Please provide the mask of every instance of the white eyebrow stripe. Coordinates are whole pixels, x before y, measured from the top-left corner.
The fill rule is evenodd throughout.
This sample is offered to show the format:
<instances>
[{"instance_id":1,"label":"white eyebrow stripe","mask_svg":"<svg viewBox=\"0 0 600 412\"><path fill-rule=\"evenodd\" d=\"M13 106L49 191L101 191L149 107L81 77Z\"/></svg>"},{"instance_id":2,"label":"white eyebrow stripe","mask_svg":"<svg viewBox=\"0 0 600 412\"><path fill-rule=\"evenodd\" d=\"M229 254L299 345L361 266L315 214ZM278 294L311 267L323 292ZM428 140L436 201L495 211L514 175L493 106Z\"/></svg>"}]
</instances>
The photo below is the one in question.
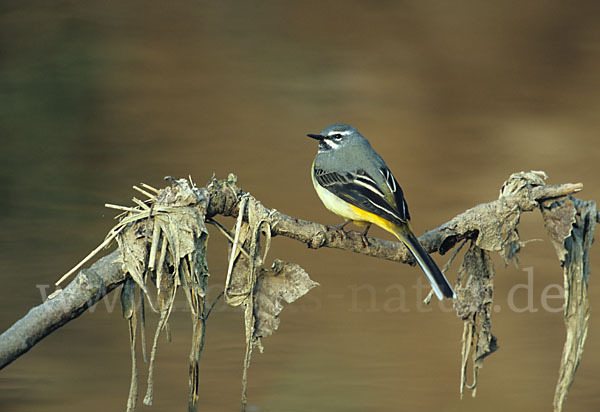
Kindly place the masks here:
<instances>
[{"instance_id":1,"label":"white eyebrow stripe","mask_svg":"<svg viewBox=\"0 0 600 412\"><path fill-rule=\"evenodd\" d=\"M343 136L347 135L352 134L352 131L350 130L339 131L331 130L327 135L327 136L331 136L337 134L339 134Z\"/></svg>"}]
</instances>

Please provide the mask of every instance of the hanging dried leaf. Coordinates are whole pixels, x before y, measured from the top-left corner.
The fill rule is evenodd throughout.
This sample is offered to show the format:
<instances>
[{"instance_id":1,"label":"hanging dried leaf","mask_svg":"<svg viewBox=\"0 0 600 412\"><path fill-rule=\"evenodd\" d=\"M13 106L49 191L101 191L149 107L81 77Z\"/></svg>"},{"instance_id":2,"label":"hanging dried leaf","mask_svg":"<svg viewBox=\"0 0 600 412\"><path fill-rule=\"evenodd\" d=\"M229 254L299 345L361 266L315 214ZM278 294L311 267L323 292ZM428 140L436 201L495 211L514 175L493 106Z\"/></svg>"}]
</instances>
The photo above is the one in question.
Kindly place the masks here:
<instances>
[{"instance_id":1,"label":"hanging dried leaf","mask_svg":"<svg viewBox=\"0 0 600 412\"><path fill-rule=\"evenodd\" d=\"M276 259L271 268L262 271L256 283L255 292L254 308L256 320L254 331L254 338L259 339L271 335L279 326L279 315L283 308L282 301L292 303L310 291L314 287L318 286L318 283L311 280L307 272L298 265L293 263L283 261Z\"/></svg>"},{"instance_id":2,"label":"hanging dried leaf","mask_svg":"<svg viewBox=\"0 0 600 412\"><path fill-rule=\"evenodd\" d=\"M136 353L136 346L137 324L135 305L135 283L132 278L127 278L125 281L121 290L120 298L123 317L128 321L129 327L130 349L132 364L130 387L126 412L133 412L136 406L138 395L138 377Z\"/></svg>"},{"instance_id":3,"label":"hanging dried leaf","mask_svg":"<svg viewBox=\"0 0 600 412\"><path fill-rule=\"evenodd\" d=\"M457 297L453 303L458 316L462 318L464 322L460 392L462 397L465 387L472 390L475 397L479 370L483 365L483 359L498 349L496 337L491 333L491 317L493 302L493 286L494 272L493 263L488 253L475 245L471 244L460 267L457 282L460 286L456 289ZM472 360L473 380L472 384L467 384L467 369L470 353ZM462 287L462 282L466 283Z\"/></svg>"},{"instance_id":4,"label":"hanging dried leaf","mask_svg":"<svg viewBox=\"0 0 600 412\"><path fill-rule=\"evenodd\" d=\"M568 197L563 197L558 199L548 200L540 204L545 227L557 253L559 260L564 263L567 252L565 245L565 241L571 234L573 225L576 221L576 210L573 201Z\"/></svg>"},{"instance_id":5,"label":"hanging dried leaf","mask_svg":"<svg viewBox=\"0 0 600 412\"><path fill-rule=\"evenodd\" d=\"M116 207L126 212L112 231L117 240L123 267L130 277L125 284L122 295L123 314L130 320L130 331L132 351L132 381L128 403L128 411L134 411L137 394L137 374L135 353L136 335L136 311L140 311L140 323L144 328L143 299L137 307L133 306L131 287L133 282L141 289L152 309L160 315L153 341L148 369L147 389L144 404L151 405L153 401L153 374L159 335L167 326L178 287L183 286L191 311L193 327L192 350L190 357L190 384L189 411L197 410L198 390L198 364L204 340L204 317L208 270L206 260L206 250L208 234L204 223L208 200L205 189L198 189L190 180L172 180L172 185L152 195L138 188L136 189L148 195L149 199L145 203L134 198L137 208ZM156 289L156 305L152 302L148 289L148 279L154 282Z\"/></svg>"},{"instance_id":6,"label":"hanging dried leaf","mask_svg":"<svg viewBox=\"0 0 600 412\"><path fill-rule=\"evenodd\" d=\"M123 265L123 269L135 282L147 298L149 304L153 311L157 311L150 297L144 278L145 271L146 253L147 252L145 238L146 223L143 219L148 218L141 213L138 213L140 219L134 223L128 223L126 230L122 230L116 238L120 253L120 260Z\"/></svg>"},{"instance_id":7,"label":"hanging dried leaf","mask_svg":"<svg viewBox=\"0 0 600 412\"><path fill-rule=\"evenodd\" d=\"M263 265L270 247L271 233L271 212L249 194L245 194L240 201L239 212L230 252L230 257L224 295L227 303L233 307L242 306L244 310L244 321L246 336L246 349L242 379L242 411L246 407L247 374L254 348L262 349L261 337L270 335L276 330L279 323L278 316L282 309L282 299L290 303L302 296L317 284L310 279L305 271L297 265L277 260L270 269L264 269ZM263 255L261 256L261 233L266 237ZM247 215L247 223L243 220Z\"/></svg>"},{"instance_id":8,"label":"hanging dried leaf","mask_svg":"<svg viewBox=\"0 0 600 412\"><path fill-rule=\"evenodd\" d=\"M135 308L135 282L131 278L125 279L125 281L121 290L120 298L123 316L126 320L130 320L132 318Z\"/></svg>"},{"instance_id":9,"label":"hanging dried leaf","mask_svg":"<svg viewBox=\"0 0 600 412\"><path fill-rule=\"evenodd\" d=\"M557 252L563 264L565 291L564 320L566 329L566 338L564 346L554 400L554 412L561 412L565 403L568 391L574 380L576 371L581 360L589 326L590 306L588 291L588 282L590 274L590 254L598 212L595 202L591 201L586 202L570 197L569 201L560 206L548 209L547 214L556 213L556 217L547 216L548 221L553 222L561 216L569 221L571 220L570 206L576 209L577 218L573 224L570 236L565 239L564 244L565 253L557 248ZM557 225L559 227L563 227L562 223ZM566 232L565 227L561 233Z\"/></svg>"},{"instance_id":10,"label":"hanging dried leaf","mask_svg":"<svg viewBox=\"0 0 600 412\"><path fill-rule=\"evenodd\" d=\"M230 258L230 268L226 282L225 289L225 302L231 306L236 307L246 303L250 295L252 284L250 276L251 270L251 264L248 253L242 253L242 251L246 251L250 248L251 238L251 227L246 223L242 221L235 236L237 246L235 249L230 244L230 252L234 254Z\"/></svg>"}]
</instances>

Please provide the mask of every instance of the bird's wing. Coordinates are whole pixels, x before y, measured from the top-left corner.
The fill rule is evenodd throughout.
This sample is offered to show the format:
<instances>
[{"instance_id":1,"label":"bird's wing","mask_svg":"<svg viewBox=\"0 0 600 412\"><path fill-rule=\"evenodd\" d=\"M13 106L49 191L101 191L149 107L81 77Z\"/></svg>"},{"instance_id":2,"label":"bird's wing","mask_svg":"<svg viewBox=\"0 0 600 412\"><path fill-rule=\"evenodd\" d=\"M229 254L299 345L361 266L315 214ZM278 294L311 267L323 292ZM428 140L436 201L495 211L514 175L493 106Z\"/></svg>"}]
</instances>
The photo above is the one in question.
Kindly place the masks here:
<instances>
[{"instance_id":1,"label":"bird's wing","mask_svg":"<svg viewBox=\"0 0 600 412\"><path fill-rule=\"evenodd\" d=\"M381 179L372 177L368 173L361 169L354 172L343 172L331 171L315 168L314 173L316 181L323 187L335 195L354 206L398 224L407 222L410 218L407 206L403 196L402 190L387 167L379 170L385 180L386 187L382 187L376 182Z\"/></svg>"},{"instance_id":2,"label":"bird's wing","mask_svg":"<svg viewBox=\"0 0 600 412\"><path fill-rule=\"evenodd\" d=\"M408 221L410 220L410 216L405 198L404 197L402 189L391 172L387 166L379 167L378 171L381 175L385 181L385 183L390 192L390 193L393 198L392 204L403 214L404 220Z\"/></svg>"}]
</instances>

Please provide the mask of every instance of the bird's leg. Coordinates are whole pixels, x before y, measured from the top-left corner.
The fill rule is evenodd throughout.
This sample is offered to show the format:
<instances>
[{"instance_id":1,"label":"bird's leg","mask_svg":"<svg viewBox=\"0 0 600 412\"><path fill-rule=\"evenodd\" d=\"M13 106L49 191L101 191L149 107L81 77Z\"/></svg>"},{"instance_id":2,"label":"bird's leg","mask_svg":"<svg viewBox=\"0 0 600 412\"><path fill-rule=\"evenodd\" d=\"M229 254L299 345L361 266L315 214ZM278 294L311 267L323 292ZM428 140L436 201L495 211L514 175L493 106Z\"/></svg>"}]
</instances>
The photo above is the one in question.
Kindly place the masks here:
<instances>
[{"instance_id":1,"label":"bird's leg","mask_svg":"<svg viewBox=\"0 0 600 412\"><path fill-rule=\"evenodd\" d=\"M366 228L361 232L360 233L362 242L364 247L366 247L370 245L370 244L366 236L371 226L371 223L367 223L366 226Z\"/></svg>"},{"instance_id":2,"label":"bird's leg","mask_svg":"<svg viewBox=\"0 0 600 412\"><path fill-rule=\"evenodd\" d=\"M342 229L342 231L344 227L352 221L350 220L346 220L341 224L333 226L329 226L333 229L338 230Z\"/></svg>"},{"instance_id":3,"label":"bird's leg","mask_svg":"<svg viewBox=\"0 0 600 412\"><path fill-rule=\"evenodd\" d=\"M342 236L342 238L345 238L346 236L346 232L344 229L344 228L347 224L351 223L351 220L346 220L341 224L333 226L327 226L331 229L341 232Z\"/></svg>"}]
</instances>

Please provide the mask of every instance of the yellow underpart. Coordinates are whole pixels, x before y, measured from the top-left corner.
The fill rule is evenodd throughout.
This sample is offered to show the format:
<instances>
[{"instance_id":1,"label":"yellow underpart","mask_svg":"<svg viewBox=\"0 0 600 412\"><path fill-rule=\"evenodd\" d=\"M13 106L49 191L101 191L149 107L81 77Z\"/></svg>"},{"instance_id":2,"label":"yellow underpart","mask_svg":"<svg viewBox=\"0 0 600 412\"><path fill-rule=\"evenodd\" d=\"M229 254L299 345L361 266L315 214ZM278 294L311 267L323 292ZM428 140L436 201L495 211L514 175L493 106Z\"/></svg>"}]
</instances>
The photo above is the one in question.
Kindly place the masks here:
<instances>
[{"instance_id":1,"label":"yellow underpart","mask_svg":"<svg viewBox=\"0 0 600 412\"><path fill-rule=\"evenodd\" d=\"M360 220L352 219L354 223L365 224L364 222L372 223L393 234L401 240L402 240L398 234L402 232L402 228L395 224L381 217L370 212L364 210L352 205L349 205L352 210L354 214L360 218Z\"/></svg>"}]
</instances>

